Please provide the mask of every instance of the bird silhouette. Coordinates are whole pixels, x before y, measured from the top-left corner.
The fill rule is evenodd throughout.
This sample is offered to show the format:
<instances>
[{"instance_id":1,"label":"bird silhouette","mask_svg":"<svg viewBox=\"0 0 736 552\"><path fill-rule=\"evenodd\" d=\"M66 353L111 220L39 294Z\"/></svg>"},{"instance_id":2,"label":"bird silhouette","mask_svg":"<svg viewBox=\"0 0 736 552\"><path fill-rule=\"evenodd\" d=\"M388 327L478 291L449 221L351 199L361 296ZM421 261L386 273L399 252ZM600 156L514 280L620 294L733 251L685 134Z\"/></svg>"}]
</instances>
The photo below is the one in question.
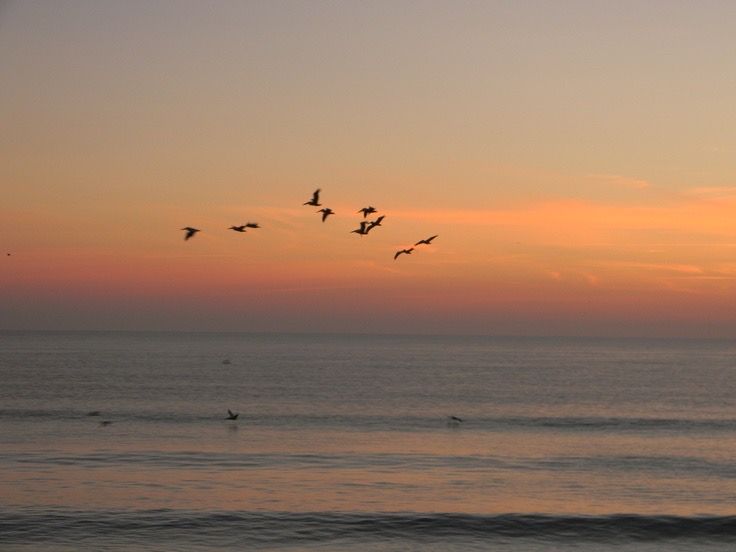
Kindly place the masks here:
<instances>
[{"instance_id":1,"label":"bird silhouette","mask_svg":"<svg viewBox=\"0 0 736 552\"><path fill-rule=\"evenodd\" d=\"M331 215L335 214L333 210L329 208L324 208L318 211L319 212L323 213L322 216L322 221L324 222L327 218L330 214Z\"/></svg>"},{"instance_id":2,"label":"bird silhouette","mask_svg":"<svg viewBox=\"0 0 736 552\"><path fill-rule=\"evenodd\" d=\"M363 213L363 217L366 218L368 214L371 214L377 212L377 211L374 207L370 206L357 210L358 213Z\"/></svg>"},{"instance_id":3,"label":"bird silhouette","mask_svg":"<svg viewBox=\"0 0 736 552\"><path fill-rule=\"evenodd\" d=\"M421 240L414 244L416 246L417 246L421 244L425 244L429 245L434 239L438 237L438 235L434 235L426 239Z\"/></svg>"},{"instance_id":4,"label":"bird silhouette","mask_svg":"<svg viewBox=\"0 0 736 552\"><path fill-rule=\"evenodd\" d=\"M180 230L182 230L186 231L184 238L185 241L188 240L193 237L196 233L200 231L201 230L191 227L185 227Z\"/></svg>"},{"instance_id":5,"label":"bird silhouette","mask_svg":"<svg viewBox=\"0 0 736 552\"><path fill-rule=\"evenodd\" d=\"M394 256L394 260L395 260L402 254L407 254L407 255L411 254L414 249L414 247L412 247L408 249L403 249L396 252Z\"/></svg>"},{"instance_id":6,"label":"bird silhouette","mask_svg":"<svg viewBox=\"0 0 736 552\"><path fill-rule=\"evenodd\" d=\"M377 226L381 226L381 224L382 220L386 217L383 215L379 217L374 221L369 222L368 226L366 230L366 233L370 231L372 229Z\"/></svg>"},{"instance_id":7,"label":"bird silhouette","mask_svg":"<svg viewBox=\"0 0 736 552\"><path fill-rule=\"evenodd\" d=\"M317 206L322 206L319 202L319 195L321 190L319 189L318 189L313 192L313 195L311 199L303 204L304 205Z\"/></svg>"},{"instance_id":8,"label":"bird silhouette","mask_svg":"<svg viewBox=\"0 0 736 552\"><path fill-rule=\"evenodd\" d=\"M253 228L255 229L260 228L260 225L257 223L246 222L245 227L249 228Z\"/></svg>"},{"instance_id":9,"label":"bird silhouette","mask_svg":"<svg viewBox=\"0 0 736 552\"><path fill-rule=\"evenodd\" d=\"M247 231L245 229L247 225L242 225L238 226L232 226L228 228L235 231L243 233Z\"/></svg>"},{"instance_id":10,"label":"bird silhouette","mask_svg":"<svg viewBox=\"0 0 736 552\"><path fill-rule=\"evenodd\" d=\"M368 228L369 223L365 221L362 221L359 228L351 231L351 233L356 233L362 236L362 235L366 235L368 232L367 226Z\"/></svg>"},{"instance_id":11,"label":"bird silhouette","mask_svg":"<svg viewBox=\"0 0 736 552\"><path fill-rule=\"evenodd\" d=\"M229 420L235 420L238 418L239 414L240 413L233 413L229 408L228 410L228 415L226 419Z\"/></svg>"}]
</instances>

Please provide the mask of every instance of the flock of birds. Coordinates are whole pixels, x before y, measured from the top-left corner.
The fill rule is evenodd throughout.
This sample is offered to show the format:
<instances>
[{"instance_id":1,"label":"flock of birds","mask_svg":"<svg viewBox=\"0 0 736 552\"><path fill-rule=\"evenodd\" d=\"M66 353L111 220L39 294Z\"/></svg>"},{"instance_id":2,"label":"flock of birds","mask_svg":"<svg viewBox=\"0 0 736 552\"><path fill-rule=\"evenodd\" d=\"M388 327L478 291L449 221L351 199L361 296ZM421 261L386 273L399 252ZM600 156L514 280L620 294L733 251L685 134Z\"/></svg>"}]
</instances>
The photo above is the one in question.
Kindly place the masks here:
<instances>
[{"instance_id":1,"label":"flock of birds","mask_svg":"<svg viewBox=\"0 0 736 552\"><path fill-rule=\"evenodd\" d=\"M355 233L361 236L367 235L374 228L382 225L385 215L382 215L371 221L367 220L361 221L358 228L351 231L350 233ZM418 241L411 247L396 251L393 257L395 261L399 256L411 254L417 246L424 245L431 245L432 241L438 237L438 235L434 235ZM257 223L247 222L241 225L229 227L229 229L237 232L244 233L248 229L257 229L261 226ZM316 189L313 193L311 198L302 205L306 206L311 206L322 207L320 200L321 189ZM189 240L202 230L188 226L181 229L185 231L184 240ZM316 212L321 214L321 219L324 223L330 215L336 214L330 207L324 207ZM357 213L362 213L363 219L367 219L368 215L378 212L374 206L367 206L358 210Z\"/></svg>"}]
</instances>

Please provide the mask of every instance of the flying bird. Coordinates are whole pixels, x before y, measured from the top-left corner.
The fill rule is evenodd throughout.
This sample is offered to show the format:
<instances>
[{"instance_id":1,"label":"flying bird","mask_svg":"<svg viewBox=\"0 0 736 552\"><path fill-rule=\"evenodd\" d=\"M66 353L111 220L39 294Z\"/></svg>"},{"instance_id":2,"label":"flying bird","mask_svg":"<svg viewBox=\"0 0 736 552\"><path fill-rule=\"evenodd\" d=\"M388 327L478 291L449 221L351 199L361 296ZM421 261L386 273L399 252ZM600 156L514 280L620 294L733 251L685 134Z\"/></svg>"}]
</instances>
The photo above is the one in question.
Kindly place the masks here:
<instances>
[{"instance_id":1,"label":"flying bird","mask_svg":"<svg viewBox=\"0 0 736 552\"><path fill-rule=\"evenodd\" d=\"M322 216L322 221L324 222L327 218L330 215L335 214L333 210L329 208L324 208L318 211L319 212L323 213Z\"/></svg>"},{"instance_id":2,"label":"flying bird","mask_svg":"<svg viewBox=\"0 0 736 552\"><path fill-rule=\"evenodd\" d=\"M322 206L319 202L319 195L321 190L319 189L318 189L313 192L313 195L311 199L303 204L304 205L317 206Z\"/></svg>"},{"instance_id":3,"label":"flying bird","mask_svg":"<svg viewBox=\"0 0 736 552\"><path fill-rule=\"evenodd\" d=\"M366 233L372 229L377 226L381 226L381 222L385 217L385 215L383 215L379 217L374 221L369 222L368 226L366 230Z\"/></svg>"},{"instance_id":4,"label":"flying bird","mask_svg":"<svg viewBox=\"0 0 736 552\"><path fill-rule=\"evenodd\" d=\"M191 227L185 227L180 230L182 230L186 231L184 238L185 241L188 240L193 237L196 233L200 231L201 230Z\"/></svg>"},{"instance_id":5,"label":"flying bird","mask_svg":"<svg viewBox=\"0 0 736 552\"><path fill-rule=\"evenodd\" d=\"M394 256L394 260L395 260L402 254L411 254L414 249L414 247L412 247L408 249L403 249L399 251L396 252Z\"/></svg>"},{"instance_id":6,"label":"flying bird","mask_svg":"<svg viewBox=\"0 0 736 552\"><path fill-rule=\"evenodd\" d=\"M414 244L417 246L421 244L425 244L429 245L434 239L438 237L438 235L434 235L426 239L421 240Z\"/></svg>"},{"instance_id":7,"label":"flying bird","mask_svg":"<svg viewBox=\"0 0 736 552\"><path fill-rule=\"evenodd\" d=\"M249 228L253 228L255 229L260 228L260 225L257 223L246 222L245 227Z\"/></svg>"},{"instance_id":8,"label":"flying bird","mask_svg":"<svg viewBox=\"0 0 736 552\"><path fill-rule=\"evenodd\" d=\"M238 418L239 414L240 413L233 413L229 408L228 410L228 415L226 419L229 420L235 420Z\"/></svg>"},{"instance_id":9,"label":"flying bird","mask_svg":"<svg viewBox=\"0 0 736 552\"><path fill-rule=\"evenodd\" d=\"M351 231L351 233L356 233L362 236L367 234L369 229L368 227L369 223L365 221L361 221L363 222L360 222L360 228Z\"/></svg>"},{"instance_id":10,"label":"flying bird","mask_svg":"<svg viewBox=\"0 0 736 552\"><path fill-rule=\"evenodd\" d=\"M370 206L357 210L358 213L363 213L364 218L366 218L368 214L371 214L377 212L377 211L374 207Z\"/></svg>"},{"instance_id":11,"label":"flying bird","mask_svg":"<svg viewBox=\"0 0 736 552\"><path fill-rule=\"evenodd\" d=\"M452 415L447 417L449 418L448 419L453 422L462 423L464 420L459 417Z\"/></svg>"},{"instance_id":12,"label":"flying bird","mask_svg":"<svg viewBox=\"0 0 736 552\"><path fill-rule=\"evenodd\" d=\"M228 228L235 231L243 233L247 231L245 229L247 225L242 225L238 226L232 226Z\"/></svg>"}]
</instances>

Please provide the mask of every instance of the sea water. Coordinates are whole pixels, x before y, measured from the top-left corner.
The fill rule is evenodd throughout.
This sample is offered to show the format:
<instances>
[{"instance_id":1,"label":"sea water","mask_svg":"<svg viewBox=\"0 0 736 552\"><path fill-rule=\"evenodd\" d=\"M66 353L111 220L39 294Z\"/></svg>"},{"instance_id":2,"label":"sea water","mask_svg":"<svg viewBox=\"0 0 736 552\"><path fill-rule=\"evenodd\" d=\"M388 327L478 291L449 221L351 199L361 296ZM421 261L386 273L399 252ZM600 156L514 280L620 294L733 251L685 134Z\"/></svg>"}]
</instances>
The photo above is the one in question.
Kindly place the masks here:
<instances>
[{"instance_id":1,"label":"sea water","mask_svg":"<svg viewBox=\"0 0 736 552\"><path fill-rule=\"evenodd\" d=\"M736 541L736 343L722 341L181 333L76 333L0 332L0 549L12 551L117 550L465 550L536 551L569 550L611 551L734 550ZM226 420L228 409L239 413L237 420Z\"/></svg>"}]
</instances>

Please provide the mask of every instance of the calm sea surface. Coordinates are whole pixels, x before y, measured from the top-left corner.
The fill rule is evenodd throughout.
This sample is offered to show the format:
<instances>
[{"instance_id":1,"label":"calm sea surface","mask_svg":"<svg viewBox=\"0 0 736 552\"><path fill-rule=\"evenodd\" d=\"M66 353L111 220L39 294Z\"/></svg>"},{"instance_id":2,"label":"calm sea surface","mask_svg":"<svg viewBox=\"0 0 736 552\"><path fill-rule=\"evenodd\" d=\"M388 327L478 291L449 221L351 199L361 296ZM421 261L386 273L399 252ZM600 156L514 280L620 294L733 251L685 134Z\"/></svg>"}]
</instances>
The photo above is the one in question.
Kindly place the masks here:
<instances>
[{"instance_id":1,"label":"calm sea surface","mask_svg":"<svg viewBox=\"0 0 736 552\"><path fill-rule=\"evenodd\" d=\"M117 550L379 550L616 551L735 550L736 529L736 343L700 341L130 333L5 333L0 333L0 548L5 551ZM236 421L225 420L228 409L241 413Z\"/></svg>"}]
</instances>

